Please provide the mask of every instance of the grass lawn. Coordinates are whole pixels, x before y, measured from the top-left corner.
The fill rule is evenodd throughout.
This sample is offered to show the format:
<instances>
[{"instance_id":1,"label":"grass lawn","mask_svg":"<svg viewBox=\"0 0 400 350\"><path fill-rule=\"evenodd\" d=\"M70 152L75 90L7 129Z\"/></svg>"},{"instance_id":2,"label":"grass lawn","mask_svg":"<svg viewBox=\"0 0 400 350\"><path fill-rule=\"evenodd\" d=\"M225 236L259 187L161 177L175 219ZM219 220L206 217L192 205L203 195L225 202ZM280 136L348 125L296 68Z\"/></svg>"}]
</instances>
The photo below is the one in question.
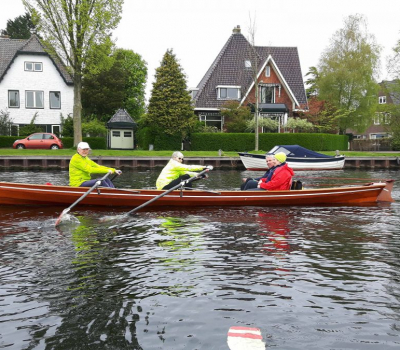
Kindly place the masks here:
<instances>
[{"instance_id":1,"label":"grass lawn","mask_svg":"<svg viewBox=\"0 0 400 350\"><path fill-rule=\"evenodd\" d=\"M134 157L171 157L172 151L122 150L92 150L90 156L117 157L121 157L125 156ZM28 150L26 149L20 150L8 148L0 148L0 156L71 156L76 153L76 149L46 150ZM350 157L375 157L377 156L400 157L400 152L360 152L344 151L340 153ZM183 151L182 153L187 157L218 157L219 155L218 151ZM237 152L223 152L222 157L238 157ZM332 151L328 152L320 152L329 155L335 155L337 152ZM249 152L251 153L264 154L267 152L265 151Z\"/></svg>"}]
</instances>

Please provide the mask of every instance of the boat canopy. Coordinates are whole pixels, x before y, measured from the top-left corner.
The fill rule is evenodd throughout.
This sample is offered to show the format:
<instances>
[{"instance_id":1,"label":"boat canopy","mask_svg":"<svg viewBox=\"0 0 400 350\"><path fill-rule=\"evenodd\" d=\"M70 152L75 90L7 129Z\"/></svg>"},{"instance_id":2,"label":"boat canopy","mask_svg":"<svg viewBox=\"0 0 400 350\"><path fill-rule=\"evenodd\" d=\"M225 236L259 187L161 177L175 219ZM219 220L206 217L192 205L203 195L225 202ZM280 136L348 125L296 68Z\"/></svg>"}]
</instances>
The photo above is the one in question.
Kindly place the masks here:
<instances>
[{"instance_id":1,"label":"boat canopy","mask_svg":"<svg viewBox=\"0 0 400 350\"><path fill-rule=\"evenodd\" d=\"M278 145L274 147L266 154L275 154L281 152L285 153L288 157L294 157L298 158L302 157L313 158L333 158L333 156L326 155L310 150L298 145Z\"/></svg>"}]
</instances>

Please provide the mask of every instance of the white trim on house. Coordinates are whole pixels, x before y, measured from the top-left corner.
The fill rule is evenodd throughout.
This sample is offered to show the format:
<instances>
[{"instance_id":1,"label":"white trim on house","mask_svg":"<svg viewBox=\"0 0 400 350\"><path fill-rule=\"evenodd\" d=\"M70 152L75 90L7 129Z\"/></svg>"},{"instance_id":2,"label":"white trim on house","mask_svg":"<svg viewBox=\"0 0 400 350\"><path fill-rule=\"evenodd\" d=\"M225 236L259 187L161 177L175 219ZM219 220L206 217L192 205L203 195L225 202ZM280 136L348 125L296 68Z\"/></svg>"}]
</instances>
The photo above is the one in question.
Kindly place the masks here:
<instances>
[{"instance_id":1,"label":"white trim on house","mask_svg":"<svg viewBox=\"0 0 400 350\"><path fill-rule=\"evenodd\" d=\"M199 108L194 108L195 111L220 111L220 108L203 108L197 107Z\"/></svg>"},{"instance_id":2,"label":"white trim on house","mask_svg":"<svg viewBox=\"0 0 400 350\"><path fill-rule=\"evenodd\" d=\"M270 63L273 67L273 68L277 75L279 80L285 87L292 102L292 110L294 110L296 105L300 106L295 96L289 86L272 57L270 54L262 66L257 75L257 80L263 72L267 64ZM253 80L247 91L240 102L240 105L242 105L248 96L250 92L254 86L254 82Z\"/></svg>"}]
</instances>

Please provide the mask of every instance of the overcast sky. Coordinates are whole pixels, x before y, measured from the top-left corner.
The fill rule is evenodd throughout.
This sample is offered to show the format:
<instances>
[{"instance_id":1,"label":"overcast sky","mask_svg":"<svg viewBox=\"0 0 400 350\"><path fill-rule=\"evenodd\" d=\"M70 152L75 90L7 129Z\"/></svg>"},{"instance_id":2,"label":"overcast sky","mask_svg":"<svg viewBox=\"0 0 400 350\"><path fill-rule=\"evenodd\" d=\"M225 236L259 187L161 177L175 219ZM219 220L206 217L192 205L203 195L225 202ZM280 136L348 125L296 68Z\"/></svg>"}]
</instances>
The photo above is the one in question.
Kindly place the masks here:
<instances>
[{"instance_id":1,"label":"overcast sky","mask_svg":"<svg viewBox=\"0 0 400 350\"><path fill-rule=\"evenodd\" d=\"M375 35L377 43L382 46L382 66L380 80L389 78L386 73L386 58L400 38L400 0L337 0L333 1L321 0L195 0L125 0L120 24L114 34L118 47L131 49L141 55L148 64L147 98L149 98L155 71L167 49L173 49L187 77L188 86L195 88L232 33L234 27L240 24L243 34L247 37L251 17L256 23L255 43L259 46L294 46L298 48L303 76L307 73L309 67L317 65L322 52L328 45L330 39L338 29L343 28L345 18L350 15L361 14L366 17L370 33ZM13 19L25 12L21 0L0 0L0 28L5 28L7 19Z\"/></svg>"}]
</instances>

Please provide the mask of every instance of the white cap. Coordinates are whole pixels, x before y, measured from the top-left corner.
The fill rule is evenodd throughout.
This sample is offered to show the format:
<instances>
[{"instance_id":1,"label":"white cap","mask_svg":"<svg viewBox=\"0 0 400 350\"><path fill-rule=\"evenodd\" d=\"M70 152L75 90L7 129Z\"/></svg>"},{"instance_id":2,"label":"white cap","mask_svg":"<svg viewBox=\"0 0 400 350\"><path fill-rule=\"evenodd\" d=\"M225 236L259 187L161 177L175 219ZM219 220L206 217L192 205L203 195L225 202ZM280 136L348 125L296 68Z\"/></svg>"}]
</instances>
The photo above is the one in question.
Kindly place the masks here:
<instances>
[{"instance_id":1,"label":"white cap","mask_svg":"<svg viewBox=\"0 0 400 350\"><path fill-rule=\"evenodd\" d=\"M88 143L86 142L80 142L79 144L78 142L77 148L80 149L90 149L90 147Z\"/></svg>"}]
</instances>

